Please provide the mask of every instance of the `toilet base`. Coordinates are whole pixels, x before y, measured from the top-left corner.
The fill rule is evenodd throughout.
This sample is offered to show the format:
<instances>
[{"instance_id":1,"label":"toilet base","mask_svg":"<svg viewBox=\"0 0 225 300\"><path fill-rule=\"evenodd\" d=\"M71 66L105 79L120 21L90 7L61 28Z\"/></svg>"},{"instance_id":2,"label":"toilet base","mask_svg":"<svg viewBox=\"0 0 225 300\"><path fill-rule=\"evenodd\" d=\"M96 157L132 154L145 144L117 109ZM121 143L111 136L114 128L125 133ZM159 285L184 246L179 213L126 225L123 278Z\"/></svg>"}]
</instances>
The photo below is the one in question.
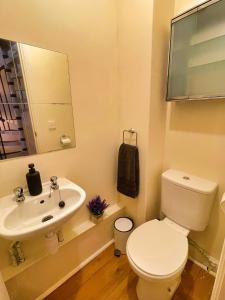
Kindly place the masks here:
<instances>
[{"instance_id":1,"label":"toilet base","mask_svg":"<svg viewBox=\"0 0 225 300\"><path fill-rule=\"evenodd\" d=\"M172 299L173 296L180 283L181 279L181 275L179 277L170 281L157 282L155 281L148 281L139 277L139 279L136 287L137 295L139 300L168 300Z\"/></svg>"}]
</instances>

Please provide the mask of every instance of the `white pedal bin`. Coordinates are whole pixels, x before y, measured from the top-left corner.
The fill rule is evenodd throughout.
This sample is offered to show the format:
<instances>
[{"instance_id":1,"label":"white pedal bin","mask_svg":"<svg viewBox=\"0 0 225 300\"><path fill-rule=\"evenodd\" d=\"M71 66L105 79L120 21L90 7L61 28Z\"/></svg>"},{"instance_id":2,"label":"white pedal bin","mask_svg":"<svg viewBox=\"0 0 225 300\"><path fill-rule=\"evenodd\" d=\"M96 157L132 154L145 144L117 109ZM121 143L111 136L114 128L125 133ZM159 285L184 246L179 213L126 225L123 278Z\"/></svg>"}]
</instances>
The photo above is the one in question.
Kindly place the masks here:
<instances>
[{"instance_id":1,"label":"white pedal bin","mask_svg":"<svg viewBox=\"0 0 225 300\"><path fill-rule=\"evenodd\" d=\"M117 219L116 219L114 223L114 233L115 245L115 249L120 251L121 254L126 254L126 244L129 236L133 230L134 228L134 224L133 220L127 217L121 217Z\"/></svg>"}]
</instances>

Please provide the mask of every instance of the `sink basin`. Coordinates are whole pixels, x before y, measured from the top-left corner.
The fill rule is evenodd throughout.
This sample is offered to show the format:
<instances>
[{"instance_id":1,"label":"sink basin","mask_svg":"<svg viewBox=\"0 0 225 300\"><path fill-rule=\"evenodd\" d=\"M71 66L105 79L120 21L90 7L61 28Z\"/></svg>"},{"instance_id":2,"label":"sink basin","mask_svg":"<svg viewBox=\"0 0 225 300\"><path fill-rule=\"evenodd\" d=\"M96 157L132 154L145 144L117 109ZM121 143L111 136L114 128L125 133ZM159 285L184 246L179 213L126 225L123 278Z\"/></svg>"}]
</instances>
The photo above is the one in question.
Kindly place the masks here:
<instances>
[{"instance_id":1,"label":"sink basin","mask_svg":"<svg viewBox=\"0 0 225 300\"><path fill-rule=\"evenodd\" d=\"M85 200L86 194L82 188L70 181L64 178L58 178L59 190L52 191L50 199L49 197L50 189L50 183L48 182L43 184L43 190L41 194L37 196L31 196L27 193L25 193L25 201L21 203L17 203L14 198L14 195L9 195L0 199L0 236L10 240L23 240L38 234L45 234L53 231L58 228L66 221L73 216L74 213L81 207ZM63 205L59 206L59 201L64 201Z\"/></svg>"}]
</instances>

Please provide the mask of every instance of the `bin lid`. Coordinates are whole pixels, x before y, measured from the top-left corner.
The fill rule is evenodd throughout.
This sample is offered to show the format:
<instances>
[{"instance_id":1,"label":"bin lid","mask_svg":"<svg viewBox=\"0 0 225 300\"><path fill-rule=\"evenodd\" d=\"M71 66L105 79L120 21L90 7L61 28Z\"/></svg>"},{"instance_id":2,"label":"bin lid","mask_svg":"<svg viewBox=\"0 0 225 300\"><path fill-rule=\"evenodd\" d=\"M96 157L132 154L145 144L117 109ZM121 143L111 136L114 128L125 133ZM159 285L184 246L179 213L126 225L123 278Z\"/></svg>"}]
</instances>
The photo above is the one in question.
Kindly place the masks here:
<instances>
[{"instance_id":1,"label":"bin lid","mask_svg":"<svg viewBox=\"0 0 225 300\"><path fill-rule=\"evenodd\" d=\"M121 217L119 218L115 221L114 226L118 231L123 232L127 232L132 230L134 226L134 225L133 221L129 218L125 217Z\"/></svg>"}]
</instances>

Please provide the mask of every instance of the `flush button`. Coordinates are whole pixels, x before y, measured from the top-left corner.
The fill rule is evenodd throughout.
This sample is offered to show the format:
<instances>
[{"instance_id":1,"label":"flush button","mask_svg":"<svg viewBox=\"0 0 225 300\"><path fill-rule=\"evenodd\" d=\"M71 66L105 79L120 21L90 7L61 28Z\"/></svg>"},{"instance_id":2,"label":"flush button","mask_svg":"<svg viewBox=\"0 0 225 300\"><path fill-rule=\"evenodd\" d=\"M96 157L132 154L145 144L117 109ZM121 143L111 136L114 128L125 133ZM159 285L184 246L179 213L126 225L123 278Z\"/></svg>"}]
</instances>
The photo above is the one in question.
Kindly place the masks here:
<instances>
[{"instance_id":1,"label":"flush button","mask_svg":"<svg viewBox=\"0 0 225 300\"><path fill-rule=\"evenodd\" d=\"M190 180L190 177L186 176L183 176L183 179L186 180Z\"/></svg>"}]
</instances>

